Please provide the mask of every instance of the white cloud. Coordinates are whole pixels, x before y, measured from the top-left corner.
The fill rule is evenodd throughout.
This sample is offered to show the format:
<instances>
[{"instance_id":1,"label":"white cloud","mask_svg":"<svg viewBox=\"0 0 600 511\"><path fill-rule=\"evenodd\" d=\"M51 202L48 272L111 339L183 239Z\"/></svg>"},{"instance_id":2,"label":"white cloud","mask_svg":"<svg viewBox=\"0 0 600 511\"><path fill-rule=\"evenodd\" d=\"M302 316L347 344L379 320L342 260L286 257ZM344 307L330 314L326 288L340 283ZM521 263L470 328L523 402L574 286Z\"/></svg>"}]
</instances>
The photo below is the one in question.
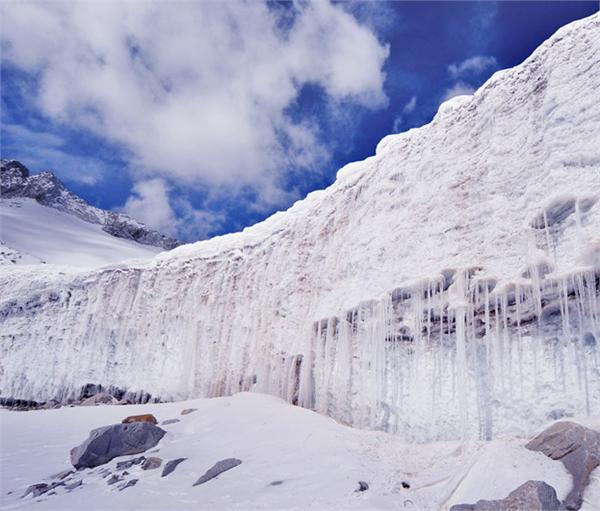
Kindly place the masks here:
<instances>
[{"instance_id":1,"label":"white cloud","mask_svg":"<svg viewBox=\"0 0 600 511\"><path fill-rule=\"evenodd\" d=\"M472 95L475 91L474 87L464 82L459 81L450 88L446 90L443 96L442 101L446 101L454 97L464 95Z\"/></svg>"},{"instance_id":2,"label":"white cloud","mask_svg":"<svg viewBox=\"0 0 600 511\"><path fill-rule=\"evenodd\" d=\"M400 132L404 123L405 117L406 115L411 113L415 110L417 103L417 96L412 96L411 98L403 107L400 115L395 118L393 128L393 132L396 133Z\"/></svg>"},{"instance_id":3,"label":"white cloud","mask_svg":"<svg viewBox=\"0 0 600 511\"><path fill-rule=\"evenodd\" d=\"M200 239L205 238L220 227L225 218L222 214L195 209L188 200L181 197L172 197L173 191L162 178L155 178L135 183L132 193L123 207L117 210L129 215L164 234L177 237L181 239Z\"/></svg>"},{"instance_id":4,"label":"white cloud","mask_svg":"<svg viewBox=\"0 0 600 511\"><path fill-rule=\"evenodd\" d=\"M453 79L457 79L463 76L468 75L479 74L490 68L497 68L497 60L492 56L486 56L478 55L466 59L460 62L453 63L448 66L448 72Z\"/></svg>"},{"instance_id":5,"label":"white cloud","mask_svg":"<svg viewBox=\"0 0 600 511\"><path fill-rule=\"evenodd\" d=\"M232 195L250 187L257 195L259 205L281 204L290 197L281 187L284 171L293 167L311 171L329 155L327 149L319 142L317 125L309 119L292 119L287 113L305 84L319 85L333 101L350 101L373 109L386 105L382 67L389 52L370 30L342 8L324 1L293 5L293 21L286 26L279 11L257 2L189 2L184 3L124 2L12 2L2 4L3 59L37 77L36 107L52 120L88 129L127 150L135 179L141 182L125 208L144 216L155 215L148 224L168 226L172 221L165 182L227 190ZM154 212L143 212L150 200L159 204ZM158 193L158 199L152 199L149 193Z\"/></svg>"},{"instance_id":6,"label":"white cloud","mask_svg":"<svg viewBox=\"0 0 600 511\"><path fill-rule=\"evenodd\" d=\"M178 220L174 212L171 207L167 191L167 186L163 180L158 178L148 180L136 183L133 188L133 193L128 199L122 209L122 211L153 228L158 230L162 233L173 235L177 234Z\"/></svg>"}]
</instances>

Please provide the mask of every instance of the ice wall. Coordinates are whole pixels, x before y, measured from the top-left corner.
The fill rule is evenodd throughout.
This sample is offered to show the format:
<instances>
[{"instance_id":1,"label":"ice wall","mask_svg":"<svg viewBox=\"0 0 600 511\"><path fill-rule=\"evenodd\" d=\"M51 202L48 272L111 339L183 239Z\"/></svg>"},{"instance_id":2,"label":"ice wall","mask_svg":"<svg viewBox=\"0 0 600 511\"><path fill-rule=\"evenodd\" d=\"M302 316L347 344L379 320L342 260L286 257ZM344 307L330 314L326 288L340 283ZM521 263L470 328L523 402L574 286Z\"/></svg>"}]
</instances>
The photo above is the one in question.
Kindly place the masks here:
<instances>
[{"instance_id":1,"label":"ice wall","mask_svg":"<svg viewBox=\"0 0 600 511\"><path fill-rule=\"evenodd\" d=\"M148 392L166 399L193 396L217 396L244 390L272 393L358 426L387 429L417 440L499 435L511 432L531 432L551 414L583 413L597 405L600 386L596 351L600 254L600 19L598 14L563 28L519 67L495 74L475 95L445 102L431 124L383 139L374 157L342 168L334 184L244 232L177 248L152 260L84 272L50 266L0 269L0 395L28 399L67 398L89 382Z\"/></svg>"}]
</instances>

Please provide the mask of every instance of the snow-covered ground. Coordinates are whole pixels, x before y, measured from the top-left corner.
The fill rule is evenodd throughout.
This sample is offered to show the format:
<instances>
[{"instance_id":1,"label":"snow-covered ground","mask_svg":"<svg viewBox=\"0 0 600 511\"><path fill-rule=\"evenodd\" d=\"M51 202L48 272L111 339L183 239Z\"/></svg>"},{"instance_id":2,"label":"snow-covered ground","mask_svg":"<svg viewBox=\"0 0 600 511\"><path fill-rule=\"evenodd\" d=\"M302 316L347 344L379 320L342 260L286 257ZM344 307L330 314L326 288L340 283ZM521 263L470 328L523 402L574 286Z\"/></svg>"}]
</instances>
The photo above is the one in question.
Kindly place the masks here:
<instances>
[{"instance_id":1,"label":"snow-covered ground","mask_svg":"<svg viewBox=\"0 0 600 511\"><path fill-rule=\"evenodd\" d=\"M163 249L153 246L145 245L113 236L103 231L101 225L89 223L70 214L40 204L29 198L17 198L13 199L0 199L0 265L28 264L45 263L88 268L117 263L130 259L147 258L153 257Z\"/></svg>"},{"instance_id":2,"label":"snow-covered ground","mask_svg":"<svg viewBox=\"0 0 600 511\"><path fill-rule=\"evenodd\" d=\"M481 499L502 498L528 479L543 480L555 488L559 498L563 499L570 487L570 477L561 463L523 447L527 439L499 439L492 442L409 444L397 436L379 432L358 430L340 424L331 419L267 395L242 393L230 397L147 405L79 407L23 412L0 410L1 430L1 509L82 509L95 510L144 509L263 510L282 509L297 510L386 509L441 510L457 503L471 503ZM169 476L161 478L162 468L143 472L138 465L128 469L128 479L139 478L137 485L119 492L117 484L110 486L99 474L101 467L79 471L72 481L83 479L83 486L68 493L58 487L56 495L20 498L27 486L46 480L53 474L69 468L69 450L84 440L91 429L120 421L127 415L153 412L159 422L177 417L182 422L162 427L169 432L158 445L156 455L165 461L181 457L188 458ZM198 477L219 460L232 457L242 460L241 465L200 486L191 487ZM597 470L586 492L583 510L600 510L600 475ZM357 493L358 481L367 481L369 490ZM127 455L106 464L113 472L117 461L133 458ZM198 408L184 417L180 413L183 408ZM600 416L594 423L600 425Z\"/></svg>"}]
</instances>

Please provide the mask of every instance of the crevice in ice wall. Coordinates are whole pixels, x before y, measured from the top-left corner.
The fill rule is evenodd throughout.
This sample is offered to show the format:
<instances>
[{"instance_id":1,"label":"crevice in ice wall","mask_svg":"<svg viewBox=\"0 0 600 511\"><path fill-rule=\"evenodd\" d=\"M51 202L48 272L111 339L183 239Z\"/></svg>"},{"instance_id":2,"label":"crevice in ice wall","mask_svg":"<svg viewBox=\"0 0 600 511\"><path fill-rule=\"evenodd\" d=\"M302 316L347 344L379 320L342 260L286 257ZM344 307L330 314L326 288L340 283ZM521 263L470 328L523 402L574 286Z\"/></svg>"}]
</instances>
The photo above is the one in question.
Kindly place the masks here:
<instances>
[{"instance_id":1,"label":"crevice in ice wall","mask_svg":"<svg viewBox=\"0 0 600 511\"><path fill-rule=\"evenodd\" d=\"M375 156L340 169L336 183L243 232L181 247L150 261L83 271L54 267L0 268L0 395L39 401L71 394L90 382L148 393L162 400L223 395L245 390L266 392L315 409L356 426L386 429L416 440L438 438L483 438L516 432L530 434L549 416L590 411L599 406L597 353L600 250L600 18L596 15L563 28L519 67L497 73L473 96L445 103L431 124L383 139Z\"/></svg>"}]
</instances>

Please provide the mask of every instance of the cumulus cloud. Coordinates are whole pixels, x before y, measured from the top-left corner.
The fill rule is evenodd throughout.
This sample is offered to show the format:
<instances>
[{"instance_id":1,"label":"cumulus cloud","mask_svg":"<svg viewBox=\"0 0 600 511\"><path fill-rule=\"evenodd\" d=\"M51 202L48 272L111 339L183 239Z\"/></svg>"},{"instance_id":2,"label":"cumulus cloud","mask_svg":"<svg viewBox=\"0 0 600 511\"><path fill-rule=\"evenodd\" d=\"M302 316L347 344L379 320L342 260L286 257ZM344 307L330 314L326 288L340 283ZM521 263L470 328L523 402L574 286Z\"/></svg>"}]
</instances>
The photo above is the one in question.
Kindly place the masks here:
<instances>
[{"instance_id":1,"label":"cumulus cloud","mask_svg":"<svg viewBox=\"0 0 600 511\"><path fill-rule=\"evenodd\" d=\"M452 78L457 79L466 75L476 75L480 74L488 69L497 67L497 62L496 57L477 55L458 62L453 63L448 66L448 72Z\"/></svg>"},{"instance_id":2,"label":"cumulus cloud","mask_svg":"<svg viewBox=\"0 0 600 511\"><path fill-rule=\"evenodd\" d=\"M325 1L293 4L282 10L257 2L181 2L175 7L166 2L12 2L3 4L2 59L36 78L35 103L37 109L51 120L90 131L117 145L127 153L134 179L139 182L125 209L156 227L173 223L173 204L169 203L168 183L222 189L233 195L249 188L255 192L257 206L283 204L290 196L282 184L289 170L311 172L328 157L328 150L319 142L318 125L314 119L293 117L288 113L305 85L318 86L332 101L349 102L373 109L386 106L383 66L390 50L369 29L343 8Z\"/></svg>"},{"instance_id":3,"label":"cumulus cloud","mask_svg":"<svg viewBox=\"0 0 600 511\"><path fill-rule=\"evenodd\" d=\"M412 96L411 98L403 107L400 115L395 118L393 128L393 132L396 133L400 132L403 126L406 115L410 114L415 111L417 103L417 96Z\"/></svg>"},{"instance_id":4,"label":"cumulus cloud","mask_svg":"<svg viewBox=\"0 0 600 511\"><path fill-rule=\"evenodd\" d=\"M200 239L206 237L219 227L224 218L221 214L194 209L188 200L180 197L171 198L172 191L162 178L153 178L144 181L140 181L135 184L131 195L120 210L125 213L162 233L186 239Z\"/></svg>"}]
</instances>

